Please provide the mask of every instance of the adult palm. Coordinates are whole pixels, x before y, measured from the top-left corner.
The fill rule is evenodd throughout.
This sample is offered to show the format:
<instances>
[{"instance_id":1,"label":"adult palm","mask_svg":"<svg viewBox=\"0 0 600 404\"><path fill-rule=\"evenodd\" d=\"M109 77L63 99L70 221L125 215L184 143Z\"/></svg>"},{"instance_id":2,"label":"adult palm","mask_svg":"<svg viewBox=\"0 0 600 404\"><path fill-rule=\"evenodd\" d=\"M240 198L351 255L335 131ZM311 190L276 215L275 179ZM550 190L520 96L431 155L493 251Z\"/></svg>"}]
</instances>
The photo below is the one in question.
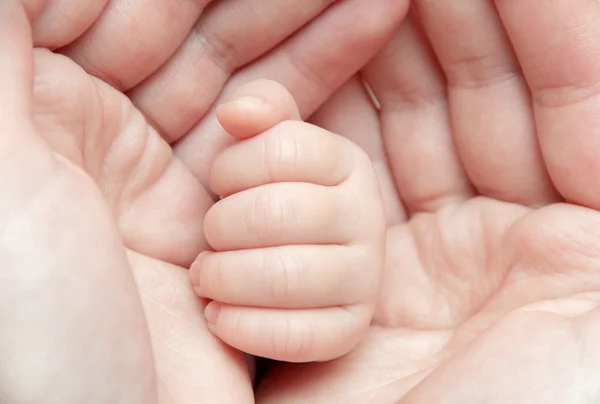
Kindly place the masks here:
<instances>
[{"instance_id":1,"label":"adult palm","mask_svg":"<svg viewBox=\"0 0 600 404\"><path fill-rule=\"evenodd\" d=\"M203 307L192 292L186 270L175 264L187 261L190 251L207 248L202 235L202 218L213 201L186 168L172 156L171 148L149 125L123 94L89 75L69 59L44 50L33 51L29 23L18 0L0 2L0 37L12 39L0 42L0 119L2 167L0 174L2 280L6 288L0 303L0 315L4 331L0 340L3 362L0 368L0 395L6 403L44 402L61 403L194 403L199 401L249 403L255 401L243 355L221 344L208 330L202 316ZM140 244L151 253L140 253Z\"/></svg>"},{"instance_id":2,"label":"adult palm","mask_svg":"<svg viewBox=\"0 0 600 404\"><path fill-rule=\"evenodd\" d=\"M258 402L436 403L590 403L600 399L597 381L600 374L600 260L599 133L598 129L600 66L600 4L584 0L473 1L415 0L410 18L380 55L362 72L381 106L377 112L358 78L346 85L313 120L354 140L370 152L386 196L389 223L385 283L370 334L358 349L335 362L301 365L277 365L258 389Z\"/></svg>"}]
</instances>

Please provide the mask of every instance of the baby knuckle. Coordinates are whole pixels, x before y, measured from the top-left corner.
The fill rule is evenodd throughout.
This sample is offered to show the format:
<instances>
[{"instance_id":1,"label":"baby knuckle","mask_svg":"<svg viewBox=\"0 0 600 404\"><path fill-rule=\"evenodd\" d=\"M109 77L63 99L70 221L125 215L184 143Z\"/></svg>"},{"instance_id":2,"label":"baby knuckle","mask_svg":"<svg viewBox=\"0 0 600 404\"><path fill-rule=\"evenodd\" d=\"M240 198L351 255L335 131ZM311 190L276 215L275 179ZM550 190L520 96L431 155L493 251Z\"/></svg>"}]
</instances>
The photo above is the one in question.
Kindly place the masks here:
<instances>
[{"instance_id":1,"label":"baby knuckle","mask_svg":"<svg viewBox=\"0 0 600 404\"><path fill-rule=\"evenodd\" d=\"M273 343L273 351L277 357L290 361L303 360L310 355L313 338L313 331L311 327L305 324L296 321L288 316L284 316L282 321L277 323L277 327L274 327L272 339Z\"/></svg>"},{"instance_id":2,"label":"baby knuckle","mask_svg":"<svg viewBox=\"0 0 600 404\"><path fill-rule=\"evenodd\" d=\"M296 214L295 203L291 197L280 195L274 195L270 192L266 191L257 192L255 199L246 215L246 225L249 231L256 237L259 242L267 241L275 237L283 237L287 228L287 223L294 220Z\"/></svg>"},{"instance_id":3,"label":"baby knuckle","mask_svg":"<svg viewBox=\"0 0 600 404\"><path fill-rule=\"evenodd\" d=\"M264 164L271 182L276 182L296 173L298 169L300 152L299 140L297 134L293 131L278 131L276 132L270 132L265 138L265 160Z\"/></svg>"},{"instance_id":4,"label":"baby knuckle","mask_svg":"<svg viewBox=\"0 0 600 404\"><path fill-rule=\"evenodd\" d=\"M232 341L235 345L239 344L247 338L248 332L247 324L244 320L244 316L243 312L238 310L238 311L234 313L230 319L230 324L228 324L230 328Z\"/></svg>"},{"instance_id":5,"label":"baby knuckle","mask_svg":"<svg viewBox=\"0 0 600 404\"><path fill-rule=\"evenodd\" d=\"M312 347L314 336L314 329L309 325L304 325L299 331L297 335L297 344L294 352L297 358L302 359L308 359L312 351Z\"/></svg>"},{"instance_id":6,"label":"baby knuckle","mask_svg":"<svg viewBox=\"0 0 600 404\"><path fill-rule=\"evenodd\" d=\"M276 302L288 302L297 288L300 278L300 264L294 256L277 251L264 254L262 275L264 284L269 286L268 289L269 297Z\"/></svg>"},{"instance_id":7,"label":"baby knuckle","mask_svg":"<svg viewBox=\"0 0 600 404\"><path fill-rule=\"evenodd\" d=\"M207 295L202 297L214 297L214 294L222 292L224 284L223 277L223 260L220 253L209 253L203 260L201 264L200 277L200 285L203 293Z\"/></svg>"}]
</instances>

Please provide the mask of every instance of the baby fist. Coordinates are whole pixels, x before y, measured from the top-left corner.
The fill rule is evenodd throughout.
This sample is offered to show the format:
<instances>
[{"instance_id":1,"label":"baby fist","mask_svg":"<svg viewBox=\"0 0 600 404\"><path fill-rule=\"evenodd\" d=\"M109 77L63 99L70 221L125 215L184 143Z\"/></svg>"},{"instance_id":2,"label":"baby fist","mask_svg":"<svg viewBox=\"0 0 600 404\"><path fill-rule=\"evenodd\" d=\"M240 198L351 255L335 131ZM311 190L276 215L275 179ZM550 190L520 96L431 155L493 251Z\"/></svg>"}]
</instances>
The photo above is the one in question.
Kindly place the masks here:
<instances>
[{"instance_id":1,"label":"baby fist","mask_svg":"<svg viewBox=\"0 0 600 404\"><path fill-rule=\"evenodd\" d=\"M205 312L209 327L221 340L238 349L254 355L290 362L326 361L344 355L357 345L369 326L381 283L385 243L385 221L379 186L369 159L361 149L346 139L299 120L299 113L291 95L275 82L257 81L242 87L234 96L234 100L219 107L218 116L222 126L240 141L222 152L214 163L211 175L211 188L221 198L206 215L205 234L214 252L203 252L189 271L195 291L201 297L211 300Z\"/></svg>"}]
</instances>

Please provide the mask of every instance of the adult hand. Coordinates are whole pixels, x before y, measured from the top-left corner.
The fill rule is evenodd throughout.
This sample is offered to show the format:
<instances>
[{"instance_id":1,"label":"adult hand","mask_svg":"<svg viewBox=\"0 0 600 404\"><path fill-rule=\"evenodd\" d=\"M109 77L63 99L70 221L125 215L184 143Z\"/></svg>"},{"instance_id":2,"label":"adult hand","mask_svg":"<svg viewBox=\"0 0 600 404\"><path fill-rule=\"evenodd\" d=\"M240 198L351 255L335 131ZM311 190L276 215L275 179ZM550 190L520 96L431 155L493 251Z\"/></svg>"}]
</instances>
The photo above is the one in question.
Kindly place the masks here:
<instances>
[{"instance_id":1,"label":"adult hand","mask_svg":"<svg viewBox=\"0 0 600 404\"><path fill-rule=\"evenodd\" d=\"M201 304L190 289L187 271L175 264L189 261L189 251L205 249L201 220L212 201L191 174L172 155L169 145L153 130L125 96L99 80L92 78L68 58L41 50L33 52L29 23L18 0L0 1L0 39L0 60L0 225L3 296L0 302L0 316L3 330L0 340L0 396L5 403L126 403L130 404L219 402L252 403L254 399L243 355L221 344L207 329Z\"/></svg>"},{"instance_id":2,"label":"adult hand","mask_svg":"<svg viewBox=\"0 0 600 404\"><path fill-rule=\"evenodd\" d=\"M303 116L309 115L358 70L381 48L405 15L408 0L313 0L309 1L287 0L202 0L186 1L154 0L147 2L136 0L92 0L84 4L76 0L59 0L50 2L43 8L44 0L27 0L38 12L34 33L36 46L48 47L69 56L87 71L128 95L162 137L171 143L183 140L175 146L176 153L207 189L208 168L217 154L233 141L215 122L213 106L232 90L253 79L264 78L281 82L297 99Z\"/></svg>"},{"instance_id":3,"label":"adult hand","mask_svg":"<svg viewBox=\"0 0 600 404\"><path fill-rule=\"evenodd\" d=\"M256 7L254 3L236 0L216 2L208 7L188 2L160 2L164 7L133 7L137 2L117 1L80 9L65 0L51 3L45 9L41 1L28 1L31 15L37 15L34 31L35 44L52 48L70 57L91 73L128 94L146 116L139 113L122 97L97 80L90 80L66 60L40 51L36 60L36 120L41 133L52 149L82 166L100 186L118 224L142 295L153 343L162 392L173 394L172 402L188 402L203 394L212 398L242 402L249 399L249 385L241 356L219 344L208 332L202 317L202 307L190 293L186 275L179 266L187 266L206 245L202 232L202 218L213 201L159 137L171 141L181 138L200 120L200 125L175 148L200 181L206 179L212 159L230 140L220 128L212 125L213 113L211 109L225 84L228 91L251 79L262 77L277 79L293 91L305 116L311 112L383 45L405 14L407 2L394 0L352 0L330 6L334 1L305 3L276 1ZM258 57L285 39L276 49L264 57ZM221 382L232 377L225 389ZM306 24L320 12L319 19Z\"/></svg>"},{"instance_id":4,"label":"adult hand","mask_svg":"<svg viewBox=\"0 0 600 404\"><path fill-rule=\"evenodd\" d=\"M315 122L353 138L368 151L379 170L381 183L387 196L388 222L386 279L371 332L360 348L338 361L304 365L278 365L258 390L258 403L340 402L351 403L588 403L600 400L597 384L600 359L600 231L600 167L599 162L600 3L586 0L469 1L415 0L415 13L378 57L363 72L382 107L378 114L357 79L346 86L315 118Z\"/></svg>"}]
</instances>

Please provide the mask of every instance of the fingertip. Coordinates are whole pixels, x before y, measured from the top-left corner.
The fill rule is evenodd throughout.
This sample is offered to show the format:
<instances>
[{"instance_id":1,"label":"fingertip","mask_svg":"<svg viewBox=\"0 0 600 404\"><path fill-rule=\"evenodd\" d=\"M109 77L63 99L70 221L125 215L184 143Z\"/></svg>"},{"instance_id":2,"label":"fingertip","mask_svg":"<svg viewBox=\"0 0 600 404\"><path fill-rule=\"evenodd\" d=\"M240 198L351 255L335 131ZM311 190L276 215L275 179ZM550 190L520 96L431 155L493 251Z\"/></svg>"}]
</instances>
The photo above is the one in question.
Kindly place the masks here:
<instances>
[{"instance_id":1,"label":"fingertip","mask_svg":"<svg viewBox=\"0 0 600 404\"><path fill-rule=\"evenodd\" d=\"M200 285L200 275L202 268L202 264L208 252L204 251L204 252L200 253L190 267L188 275L189 275L190 281L197 295L199 292L198 288Z\"/></svg>"},{"instance_id":2,"label":"fingertip","mask_svg":"<svg viewBox=\"0 0 600 404\"><path fill-rule=\"evenodd\" d=\"M217 323L222 307L221 303L215 301L211 301L205 308L204 312L204 316L207 322L207 324L212 331L216 330Z\"/></svg>"},{"instance_id":3,"label":"fingertip","mask_svg":"<svg viewBox=\"0 0 600 404\"><path fill-rule=\"evenodd\" d=\"M278 108L267 100L251 96L242 96L219 106L216 112L219 122L224 129L232 136L238 139L245 139L261 133L275 125L284 119Z\"/></svg>"},{"instance_id":4,"label":"fingertip","mask_svg":"<svg viewBox=\"0 0 600 404\"><path fill-rule=\"evenodd\" d=\"M239 139L245 139L261 133L286 120L301 120L300 114L296 102L288 90L282 84L269 80L256 80L240 87L234 91L229 101L217 107L217 117L222 127L231 135Z\"/></svg>"},{"instance_id":5,"label":"fingertip","mask_svg":"<svg viewBox=\"0 0 600 404\"><path fill-rule=\"evenodd\" d=\"M219 250L215 246L219 239L218 230L219 230L218 223L216 220L214 211L216 206L218 205L218 202L209 209L205 216L203 229L205 238L209 246L214 250Z\"/></svg>"},{"instance_id":6,"label":"fingertip","mask_svg":"<svg viewBox=\"0 0 600 404\"><path fill-rule=\"evenodd\" d=\"M231 246L230 240L228 240L228 236L229 232L223 227L230 223L229 221L223 220L223 201L219 201L209 209L205 216L204 223L204 234L208 244L213 252L220 252L229 250Z\"/></svg>"}]
</instances>

